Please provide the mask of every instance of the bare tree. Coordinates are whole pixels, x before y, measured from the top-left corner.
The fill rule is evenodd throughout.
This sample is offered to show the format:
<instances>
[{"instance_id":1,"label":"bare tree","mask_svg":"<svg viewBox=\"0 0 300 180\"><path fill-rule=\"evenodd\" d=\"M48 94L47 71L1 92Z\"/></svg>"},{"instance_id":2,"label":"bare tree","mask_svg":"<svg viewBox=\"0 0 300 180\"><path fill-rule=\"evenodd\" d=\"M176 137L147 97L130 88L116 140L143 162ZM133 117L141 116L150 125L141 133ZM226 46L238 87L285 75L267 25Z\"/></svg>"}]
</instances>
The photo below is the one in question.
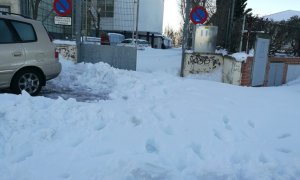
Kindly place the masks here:
<instances>
[{"instance_id":1,"label":"bare tree","mask_svg":"<svg viewBox=\"0 0 300 180\"><path fill-rule=\"evenodd\" d=\"M41 0L31 0L30 2L32 10L32 17L33 19L37 19L38 15L39 3L40 5Z\"/></svg>"},{"instance_id":2,"label":"bare tree","mask_svg":"<svg viewBox=\"0 0 300 180\"><path fill-rule=\"evenodd\" d=\"M175 30L169 26L167 26L164 31L164 34L168 37L172 39L174 47L177 47L181 45L182 41L182 32L181 34L182 30L181 29L176 31L177 30Z\"/></svg>"}]
</instances>

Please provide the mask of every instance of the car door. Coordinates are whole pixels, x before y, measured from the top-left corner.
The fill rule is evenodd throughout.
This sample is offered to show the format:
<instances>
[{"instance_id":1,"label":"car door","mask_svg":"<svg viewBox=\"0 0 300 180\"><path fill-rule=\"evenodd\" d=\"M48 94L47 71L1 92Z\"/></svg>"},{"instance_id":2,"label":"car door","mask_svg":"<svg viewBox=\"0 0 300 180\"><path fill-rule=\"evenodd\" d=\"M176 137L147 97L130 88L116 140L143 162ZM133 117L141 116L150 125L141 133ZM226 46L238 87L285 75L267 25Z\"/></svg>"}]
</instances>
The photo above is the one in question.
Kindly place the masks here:
<instances>
[{"instance_id":1,"label":"car door","mask_svg":"<svg viewBox=\"0 0 300 180\"><path fill-rule=\"evenodd\" d=\"M10 82L11 78L16 70L20 68L25 62L25 52L22 44L18 43L18 36L12 27L10 23L10 20L0 18L0 87L8 85Z\"/></svg>"}]
</instances>

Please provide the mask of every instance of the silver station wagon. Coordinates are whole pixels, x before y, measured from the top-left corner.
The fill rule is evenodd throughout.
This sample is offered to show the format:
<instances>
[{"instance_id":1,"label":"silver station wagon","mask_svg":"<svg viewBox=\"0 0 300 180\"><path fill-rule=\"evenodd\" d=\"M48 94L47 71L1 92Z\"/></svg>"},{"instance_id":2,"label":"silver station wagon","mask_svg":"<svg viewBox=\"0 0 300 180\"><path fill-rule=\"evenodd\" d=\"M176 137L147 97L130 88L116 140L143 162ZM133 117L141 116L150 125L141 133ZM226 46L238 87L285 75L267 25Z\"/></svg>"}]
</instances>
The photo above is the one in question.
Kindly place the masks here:
<instances>
[{"instance_id":1,"label":"silver station wagon","mask_svg":"<svg viewBox=\"0 0 300 180\"><path fill-rule=\"evenodd\" d=\"M46 85L46 81L57 77L61 71L61 65L58 59L58 54L55 50L54 44L52 43L47 31L41 22L24 17L23 16L4 12L0 12L0 89L6 89L10 88L14 93L18 94L25 90L31 95L38 95L42 87Z\"/></svg>"}]
</instances>

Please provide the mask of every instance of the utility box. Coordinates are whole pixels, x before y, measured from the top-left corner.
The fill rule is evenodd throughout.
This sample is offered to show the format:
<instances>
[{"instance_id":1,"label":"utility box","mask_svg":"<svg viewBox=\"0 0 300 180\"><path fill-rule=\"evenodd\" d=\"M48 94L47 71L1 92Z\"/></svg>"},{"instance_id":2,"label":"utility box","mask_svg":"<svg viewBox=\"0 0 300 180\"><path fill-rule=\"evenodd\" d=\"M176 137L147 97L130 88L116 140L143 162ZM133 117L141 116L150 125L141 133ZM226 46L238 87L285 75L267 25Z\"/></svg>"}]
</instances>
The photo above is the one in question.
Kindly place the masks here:
<instances>
[{"instance_id":1,"label":"utility box","mask_svg":"<svg viewBox=\"0 0 300 180\"><path fill-rule=\"evenodd\" d=\"M201 53L215 53L216 48L216 44L218 31L218 27L216 26L210 26L196 25L195 28L196 28L195 30L193 42L193 48L194 52Z\"/></svg>"}]
</instances>

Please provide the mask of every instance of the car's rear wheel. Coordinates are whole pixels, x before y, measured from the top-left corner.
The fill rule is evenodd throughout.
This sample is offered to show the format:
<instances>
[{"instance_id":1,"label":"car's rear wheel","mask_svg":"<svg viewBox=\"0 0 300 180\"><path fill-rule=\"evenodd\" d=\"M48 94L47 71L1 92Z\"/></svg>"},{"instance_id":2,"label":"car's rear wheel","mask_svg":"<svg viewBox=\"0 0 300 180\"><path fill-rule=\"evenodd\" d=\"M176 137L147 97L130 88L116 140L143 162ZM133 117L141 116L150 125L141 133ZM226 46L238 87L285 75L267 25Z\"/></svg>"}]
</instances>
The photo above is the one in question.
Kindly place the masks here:
<instances>
[{"instance_id":1,"label":"car's rear wheel","mask_svg":"<svg viewBox=\"0 0 300 180\"><path fill-rule=\"evenodd\" d=\"M41 90L42 86L42 75L37 71L33 69L25 69L20 71L14 76L14 77L11 84L11 88L14 93L19 94L24 90L30 94L30 95L34 96L38 95Z\"/></svg>"}]
</instances>

